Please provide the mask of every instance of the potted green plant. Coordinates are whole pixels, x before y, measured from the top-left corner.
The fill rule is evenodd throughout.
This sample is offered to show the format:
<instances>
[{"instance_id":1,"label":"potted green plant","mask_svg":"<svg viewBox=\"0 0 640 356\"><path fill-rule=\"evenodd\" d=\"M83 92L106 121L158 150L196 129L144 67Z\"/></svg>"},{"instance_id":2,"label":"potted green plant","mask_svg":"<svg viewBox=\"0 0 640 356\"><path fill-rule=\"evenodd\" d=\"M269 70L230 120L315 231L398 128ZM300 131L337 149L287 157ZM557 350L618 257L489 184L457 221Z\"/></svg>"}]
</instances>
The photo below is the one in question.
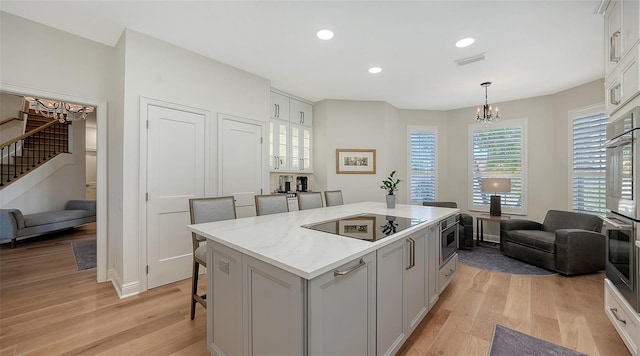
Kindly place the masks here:
<instances>
[{"instance_id":1,"label":"potted green plant","mask_svg":"<svg viewBox=\"0 0 640 356\"><path fill-rule=\"evenodd\" d=\"M384 184L379 187L387 191L386 201L388 208L395 208L396 201L396 197L394 194L398 189L398 185L402 180L395 178L396 171L392 171L388 177L381 182Z\"/></svg>"}]
</instances>

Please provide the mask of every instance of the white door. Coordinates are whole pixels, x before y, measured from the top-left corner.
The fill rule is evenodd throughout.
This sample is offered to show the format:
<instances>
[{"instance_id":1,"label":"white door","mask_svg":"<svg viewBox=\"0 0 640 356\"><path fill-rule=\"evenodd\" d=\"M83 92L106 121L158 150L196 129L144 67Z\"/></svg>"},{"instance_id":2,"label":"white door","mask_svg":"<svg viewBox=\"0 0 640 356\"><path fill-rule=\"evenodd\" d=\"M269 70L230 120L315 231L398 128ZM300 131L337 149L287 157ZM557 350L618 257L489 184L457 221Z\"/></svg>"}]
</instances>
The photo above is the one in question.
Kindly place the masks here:
<instances>
[{"instance_id":1,"label":"white door","mask_svg":"<svg viewBox=\"0 0 640 356\"><path fill-rule=\"evenodd\" d=\"M262 129L260 125L238 120L225 116L221 116L220 154L221 170L221 196L233 195L236 200L236 211L238 217L255 216L255 208L254 195L261 194L263 153L262 148Z\"/></svg>"},{"instance_id":2,"label":"white door","mask_svg":"<svg viewBox=\"0 0 640 356\"><path fill-rule=\"evenodd\" d=\"M191 277L192 271L192 251L191 233L185 228L190 222L188 198L204 196L204 138L204 115L150 105L148 109L147 153L147 188L148 192L147 211L147 244L148 270L147 281L149 289Z\"/></svg>"}]
</instances>

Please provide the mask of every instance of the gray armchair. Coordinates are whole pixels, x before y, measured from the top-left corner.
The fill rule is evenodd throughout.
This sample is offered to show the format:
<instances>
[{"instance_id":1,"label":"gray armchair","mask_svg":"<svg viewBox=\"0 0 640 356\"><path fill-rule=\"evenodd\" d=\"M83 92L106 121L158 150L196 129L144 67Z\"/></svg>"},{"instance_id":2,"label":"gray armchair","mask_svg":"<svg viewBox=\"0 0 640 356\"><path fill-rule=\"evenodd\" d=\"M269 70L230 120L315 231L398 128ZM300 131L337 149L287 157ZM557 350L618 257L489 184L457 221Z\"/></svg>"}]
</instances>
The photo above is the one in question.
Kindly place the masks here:
<instances>
[{"instance_id":1,"label":"gray armchair","mask_svg":"<svg viewBox=\"0 0 640 356\"><path fill-rule=\"evenodd\" d=\"M473 249L473 218L471 215L464 213L459 213L459 236L458 249ZM457 202L423 202L423 206L430 206L452 208L457 208Z\"/></svg>"},{"instance_id":2,"label":"gray armchair","mask_svg":"<svg viewBox=\"0 0 640 356\"><path fill-rule=\"evenodd\" d=\"M605 268L605 260L606 236L600 233L602 226L602 220L594 215L567 211L549 210L542 224L529 220L519 219L503 220L500 224L500 250L506 255L540 267L558 272L565 275L581 274L596 272Z\"/></svg>"}]
</instances>

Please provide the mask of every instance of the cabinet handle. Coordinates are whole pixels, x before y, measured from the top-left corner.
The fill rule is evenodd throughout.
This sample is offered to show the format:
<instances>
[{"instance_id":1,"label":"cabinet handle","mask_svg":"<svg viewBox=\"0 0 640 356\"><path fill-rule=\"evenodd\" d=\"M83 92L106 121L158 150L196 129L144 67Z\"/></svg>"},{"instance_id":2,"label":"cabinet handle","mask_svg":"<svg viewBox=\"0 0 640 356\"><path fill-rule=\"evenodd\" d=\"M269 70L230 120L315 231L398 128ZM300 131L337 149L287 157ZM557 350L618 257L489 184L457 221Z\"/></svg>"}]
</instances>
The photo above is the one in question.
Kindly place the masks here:
<instances>
[{"instance_id":1,"label":"cabinet handle","mask_svg":"<svg viewBox=\"0 0 640 356\"><path fill-rule=\"evenodd\" d=\"M620 322L626 325L626 320L620 319L617 314L617 308L610 308L610 310L613 314L616 319Z\"/></svg>"},{"instance_id":2,"label":"cabinet handle","mask_svg":"<svg viewBox=\"0 0 640 356\"><path fill-rule=\"evenodd\" d=\"M407 241L409 244L409 265L404 269L408 270L414 267L415 265L415 240L411 239L413 238L408 238Z\"/></svg>"},{"instance_id":3,"label":"cabinet handle","mask_svg":"<svg viewBox=\"0 0 640 356\"><path fill-rule=\"evenodd\" d=\"M302 111L300 111L300 123L304 123L304 112Z\"/></svg>"},{"instance_id":4,"label":"cabinet handle","mask_svg":"<svg viewBox=\"0 0 640 356\"><path fill-rule=\"evenodd\" d=\"M617 43L621 33L620 30L618 30L614 32L610 38L610 61L615 63L619 63L620 58L617 54L618 48Z\"/></svg>"},{"instance_id":5,"label":"cabinet handle","mask_svg":"<svg viewBox=\"0 0 640 356\"><path fill-rule=\"evenodd\" d=\"M609 93L610 99L610 103L613 105L618 105L620 104L620 100L617 98L620 87L620 82L610 89Z\"/></svg>"},{"instance_id":6,"label":"cabinet handle","mask_svg":"<svg viewBox=\"0 0 640 356\"><path fill-rule=\"evenodd\" d=\"M279 118L279 104L274 104L275 106L275 117Z\"/></svg>"},{"instance_id":7,"label":"cabinet handle","mask_svg":"<svg viewBox=\"0 0 640 356\"><path fill-rule=\"evenodd\" d=\"M358 269L363 266L367 264L366 263L363 258L361 258L358 265L357 265L344 271L334 270L334 276L342 276L347 274Z\"/></svg>"}]
</instances>

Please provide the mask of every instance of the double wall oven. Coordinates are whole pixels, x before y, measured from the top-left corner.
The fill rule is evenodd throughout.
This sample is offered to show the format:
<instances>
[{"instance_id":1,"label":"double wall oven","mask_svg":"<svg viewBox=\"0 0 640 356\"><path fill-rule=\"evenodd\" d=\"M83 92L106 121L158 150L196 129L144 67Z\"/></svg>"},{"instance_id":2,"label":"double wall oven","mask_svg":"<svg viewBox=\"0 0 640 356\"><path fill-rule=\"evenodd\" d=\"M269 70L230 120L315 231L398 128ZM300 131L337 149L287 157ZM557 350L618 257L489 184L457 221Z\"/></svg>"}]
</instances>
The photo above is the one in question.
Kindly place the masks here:
<instances>
[{"instance_id":1,"label":"double wall oven","mask_svg":"<svg viewBox=\"0 0 640 356\"><path fill-rule=\"evenodd\" d=\"M640 311L640 289L638 285L640 245L636 245L636 241L640 241L638 234L638 223L640 219L640 201L637 166L640 161L640 156L637 141L640 137L639 123L640 107L636 107L613 120L607 127L606 158L606 206L605 229L607 237L606 254L606 276L613 283L628 302L636 311Z\"/></svg>"}]
</instances>

